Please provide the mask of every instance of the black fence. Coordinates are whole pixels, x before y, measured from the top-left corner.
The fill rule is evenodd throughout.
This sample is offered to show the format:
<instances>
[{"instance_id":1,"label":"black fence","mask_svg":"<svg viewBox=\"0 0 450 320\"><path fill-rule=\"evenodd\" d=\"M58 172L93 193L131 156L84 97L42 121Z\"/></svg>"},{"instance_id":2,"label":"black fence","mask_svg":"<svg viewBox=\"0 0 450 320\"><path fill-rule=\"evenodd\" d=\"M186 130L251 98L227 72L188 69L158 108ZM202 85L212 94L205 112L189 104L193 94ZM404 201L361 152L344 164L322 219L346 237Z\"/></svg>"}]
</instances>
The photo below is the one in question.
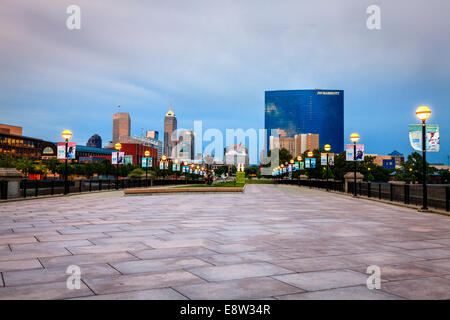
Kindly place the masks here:
<instances>
[{"instance_id":1,"label":"black fence","mask_svg":"<svg viewBox=\"0 0 450 320\"><path fill-rule=\"evenodd\" d=\"M69 193L76 193L100 191L134 188L158 186L180 185L187 184L200 184L205 182L202 180L170 179L94 179L83 179L79 180L69 180ZM24 198L33 197L64 194L65 186L64 181L58 180L22 180L20 183L20 196ZM1 199L8 199L7 192L8 185L7 181L0 181Z\"/></svg>"},{"instance_id":2,"label":"black fence","mask_svg":"<svg viewBox=\"0 0 450 320\"><path fill-rule=\"evenodd\" d=\"M422 206L422 185L402 184L380 183L360 182L356 184L356 191L357 195L384 200L418 206ZM450 212L450 186L446 185L427 185L428 201L428 206L432 208L443 210ZM341 181L334 181L316 180L303 179L301 180L275 179L273 183L278 184L298 185L313 188L327 189L331 191L345 192L345 183ZM355 182L349 182L347 193L354 194L355 186Z\"/></svg>"}]
</instances>

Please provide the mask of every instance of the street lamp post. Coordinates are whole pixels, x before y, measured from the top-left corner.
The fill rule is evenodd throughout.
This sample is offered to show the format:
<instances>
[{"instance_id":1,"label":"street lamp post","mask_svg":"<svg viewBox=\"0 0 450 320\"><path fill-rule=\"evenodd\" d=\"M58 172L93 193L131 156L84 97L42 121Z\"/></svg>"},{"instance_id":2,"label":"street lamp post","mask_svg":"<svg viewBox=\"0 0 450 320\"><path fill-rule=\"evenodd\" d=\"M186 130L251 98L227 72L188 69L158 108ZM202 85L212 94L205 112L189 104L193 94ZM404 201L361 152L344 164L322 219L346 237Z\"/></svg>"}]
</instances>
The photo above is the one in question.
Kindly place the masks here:
<instances>
[{"instance_id":1,"label":"street lamp post","mask_svg":"<svg viewBox=\"0 0 450 320\"><path fill-rule=\"evenodd\" d=\"M187 176L188 164L185 160L183 163L184 167L185 177L185 182L187 185Z\"/></svg>"},{"instance_id":2,"label":"street lamp post","mask_svg":"<svg viewBox=\"0 0 450 320\"><path fill-rule=\"evenodd\" d=\"M68 176L67 169L68 171L68 142L69 140L72 136L72 132L69 130L65 130L62 132L62 136L65 140L65 165L64 184L64 194L68 194L69 193Z\"/></svg>"},{"instance_id":3,"label":"street lamp post","mask_svg":"<svg viewBox=\"0 0 450 320\"><path fill-rule=\"evenodd\" d=\"M328 193L329 189L329 176L328 178L329 172L329 156L328 152L331 150L331 146L328 144L327 143L324 147L324 149L326 152L326 160L327 164L326 169L326 190Z\"/></svg>"},{"instance_id":4,"label":"street lamp post","mask_svg":"<svg viewBox=\"0 0 450 320\"><path fill-rule=\"evenodd\" d=\"M298 175L298 184L300 185L301 178L300 171L300 162L302 161L302 157L300 154L298 157L297 155L297 160L299 163L299 165L298 170L299 168Z\"/></svg>"},{"instance_id":5,"label":"street lamp post","mask_svg":"<svg viewBox=\"0 0 450 320\"><path fill-rule=\"evenodd\" d=\"M150 150L149 152L148 150L144 152L144 154L146 158L146 164L145 168L146 178L146 185L148 188L148 167L149 163L148 162L148 158L150 155Z\"/></svg>"},{"instance_id":6,"label":"street lamp post","mask_svg":"<svg viewBox=\"0 0 450 320\"><path fill-rule=\"evenodd\" d=\"M422 173L423 177L422 186L423 192L422 207L421 211L427 211L428 209L427 189L426 180L426 120L430 118L431 114L431 110L426 106L420 106L416 111L416 115L418 119L422 121L422 153L423 157L422 162L423 160Z\"/></svg>"},{"instance_id":7,"label":"street lamp post","mask_svg":"<svg viewBox=\"0 0 450 320\"><path fill-rule=\"evenodd\" d=\"M117 149L117 156L116 173L116 184L115 186L116 190L119 189L119 182L118 178L119 174L119 163L120 151L122 147L120 143L116 143L115 146L116 151Z\"/></svg>"},{"instance_id":8,"label":"street lamp post","mask_svg":"<svg viewBox=\"0 0 450 320\"><path fill-rule=\"evenodd\" d=\"M308 151L307 154L308 158L310 159L309 162L310 160L309 176L309 185L310 189L312 188L311 175L312 174L311 167L312 163L311 162L311 158L313 157L313 153L312 151Z\"/></svg>"},{"instance_id":9,"label":"street lamp post","mask_svg":"<svg viewBox=\"0 0 450 320\"><path fill-rule=\"evenodd\" d=\"M350 139L354 144L354 150L353 154L354 166L354 197L357 197L357 190L356 186L357 182L357 171L356 152L356 144L359 140L360 138L358 134L357 133L353 133L350 135Z\"/></svg>"}]
</instances>

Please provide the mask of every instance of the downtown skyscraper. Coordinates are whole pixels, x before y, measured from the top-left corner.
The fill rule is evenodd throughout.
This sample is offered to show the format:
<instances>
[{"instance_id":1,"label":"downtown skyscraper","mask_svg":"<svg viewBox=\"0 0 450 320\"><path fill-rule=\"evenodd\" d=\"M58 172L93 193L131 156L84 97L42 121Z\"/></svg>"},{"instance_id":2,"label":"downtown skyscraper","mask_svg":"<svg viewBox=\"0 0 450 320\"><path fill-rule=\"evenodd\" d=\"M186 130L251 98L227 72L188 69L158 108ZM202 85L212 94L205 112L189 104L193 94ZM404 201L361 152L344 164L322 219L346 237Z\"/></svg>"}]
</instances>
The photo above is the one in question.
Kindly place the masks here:
<instances>
[{"instance_id":1,"label":"downtown skyscraper","mask_svg":"<svg viewBox=\"0 0 450 320\"><path fill-rule=\"evenodd\" d=\"M121 137L128 137L130 136L131 128L131 119L129 113L114 113L113 116L113 144L119 142Z\"/></svg>"},{"instance_id":2,"label":"downtown skyscraper","mask_svg":"<svg viewBox=\"0 0 450 320\"><path fill-rule=\"evenodd\" d=\"M280 138L286 137L293 138L299 134L318 134L320 141L320 149L326 144L330 144L334 152L344 152L344 90L325 90L317 89L315 90L297 90L265 91L265 127L268 131L267 147L270 145L270 140L271 130L278 129Z\"/></svg>"},{"instance_id":3,"label":"downtown skyscraper","mask_svg":"<svg viewBox=\"0 0 450 320\"><path fill-rule=\"evenodd\" d=\"M170 105L170 109L169 110L166 114L164 120L164 153L167 157L171 157L173 148L174 148L178 141L178 137L173 137L173 133L177 131L177 120L175 115L172 109L172 105Z\"/></svg>"}]
</instances>

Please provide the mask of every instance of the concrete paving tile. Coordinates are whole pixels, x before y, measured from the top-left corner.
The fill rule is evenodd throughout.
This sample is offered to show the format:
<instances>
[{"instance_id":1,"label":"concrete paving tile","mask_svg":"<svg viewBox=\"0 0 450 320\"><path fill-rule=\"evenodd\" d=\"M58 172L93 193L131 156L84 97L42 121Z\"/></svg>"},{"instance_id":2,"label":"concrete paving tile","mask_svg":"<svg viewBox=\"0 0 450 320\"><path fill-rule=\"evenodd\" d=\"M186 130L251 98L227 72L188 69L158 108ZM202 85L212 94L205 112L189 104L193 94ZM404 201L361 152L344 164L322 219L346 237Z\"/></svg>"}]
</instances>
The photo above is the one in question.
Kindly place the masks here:
<instances>
[{"instance_id":1,"label":"concrete paving tile","mask_svg":"<svg viewBox=\"0 0 450 320\"><path fill-rule=\"evenodd\" d=\"M443 248L438 248L436 249L427 249L411 250L403 251L404 254L424 259L441 259L450 258L450 247L449 249Z\"/></svg>"},{"instance_id":2,"label":"concrete paving tile","mask_svg":"<svg viewBox=\"0 0 450 320\"><path fill-rule=\"evenodd\" d=\"M130 261L122 262L112 263L112 266L119 271L124 274L144 273L153 272L163 272L167 271L183 269L195 267L208 266L212 265L196 258L180 257L178 258L155 259L149 260Z\"/></svg>"},{"instance_id":3,"label":"concrete paving tile","mask_svg":"<svg viewBox=\"0 0 450 320\"><path fill-rule=\"evenodd\" d=\"M417 263L406 263L408 264L392 265L385 265L379 266L381 271L381 279L390 281L403 280L424 277L430 277L442 275L442 271L437 268L422 266ZM350 268L353 270L362 273L366 273L367 268L365 266L363 267Z\"/></svg>"},{"instance_id":4,"label":"concrete paving tile","mask_svg":"<svg viewBox=\"0 0 450 320\"><path fill-rule=\"evenodd\" d=\"M168 241L154 240L145 240L142 242L153 248L159 249L164 248L172 248L193 247L200 246L207 247L217 245L217 243L210 240L196 239L187 239L185 240L172 240Z\"/></svg>"},{"instance_id":5,"label":"concrete paving tile","mask_svg":"<svg viewBox=\"0 0 450 320\"><path fill-rule=\"evenodd\" d=\"M79 254L102 253L121 252L125 251L140 250L144 250L150 248L142 243L126 243L124 244L115 244L97 245L93 245L81 247L66 247L73 255Z\"/></svg>"},{"instance_id":6,"label":"concrete paving tile","mask_svg":"<svg viewBox=\"0 0 450 320\"><path fill-rule=\"evenodd\" d=\"M387 246L398 247L398 248L407 249L424 249L441 248L444 246L443 245L426 241L404 241L400 242L390 242L386 243Z\"/></svg>"},{"instance_id":7,"label":"concrete paving tile","mask_svg":"<svg viewBox=\"0 0 450 320\"><path fill-rule=\"evenodd\" d=\"M361 265L363 264L358 262L352 261L347 259L347 256L332 256L328 257L307 258L299 259L288 259L276 261L273 263L284 268L298 272L304 272L324 270L330 270L347 268Z\"/></svg>"},{"instance_id":8,"label":"concrete paving tile","mask_svg":"<svg viewBox=\"0 0 450 320\"><path fill-rule=\"evenodd\" d=\"M0 272L3 272L15 270L24 270L29 269L42 268L42 266L38 260L39 259L30 259L26 260L5 261L0 261Z\"/></svg>"},{"instance_id":9,"label":"concrete paving tile","mask_svg":"<svg viewBox=\"0 0 450 320\"><path fill-rule=\"evenodd\" d=\"M433 269L441 271L444 274L450 273L450 259L438 259L434 260L430 260L422 261L416 263L417 265L422 266L433 268Z\"/></svg>"},{"instance_id":10,"label":"concrete paving tile","mask_svg":"<svg viewBox=\"0 0 450 320\"><path fill-rule=\"evenodd\" d=\"M273 278L278 280L308 291L313 291L331 289L342 287L366 285L367 275L349 270L332 270L328 271L323 271L299 273L285 275L273 276Z\"/></svg>"},{"instance_id":11,"label":"concrete paving tile","mask_svg":"<svg viewBox=\"0 0 450 320\"><path fill-rule=\"evenodd\" d=\"M99 253L91 254L73 255L53 257L39 258L45 268L48 268L60 266L79 265L84 265L100 263L111 263L121 261L127 261L138 260L136 257L126 252L117 252L113 253Z\"/></svg>"},{"instance_id":12,"label":"concrete paving tile","mask_svg":"<svg viewBox=\"0 0 450 320\"><path fill-rule=\"evenodd\" d=\"M446 300L450 299L450 280L439 277L430 277L428 278L424 278L391 282L382 284L382 290L388 293L403 297L407 299L420 300Z\"/></svg>"},{"instance_id":13,"label":"concrete paving tile","mask_svg":"<svg viewBox=\"0 0 450 320\"><path fill-rule=\"evenodd\" d=\"M91 232L93 233L85 233L77 234L63 235L59 234L55 235L48 235L36 236L40 243L41 242L54 242L63 241L78 240L91 239L102 238L106 238L107 236L106 234L102 233L97 233Z\"/></svg>"},{"instance_id":14,"label":"concrete paving tile","mask_svg":"<svg viewBox=\"0 0 450 320\"><path fill-rule=\"evenodd\" d=\"M279 296L275 298L282 300L403 300L400 297L386 293L382 291L378 290L370 290L365 286L357 286L353 287L350 287L318 291L301 293L289 295Z\"/></svg>"},{"instance_id":15,"label":"concrete paving tile","mask_svg":"<svg viewBox=\"0 0 450 320\"><path fill-rule=\"evenodd\" d=\"M187 298L170 288L164 288L162 289L154 289L137 291L127 292L112 294L98 295L85 297L81 298L76 298L72 300L187 300Z\"/></svg>"},{"instance_id":16,"label":"concrete paving tile","mask_svg":"<svg viewBox=\"0 0 450 320\"><path fill-rule=\"evenodd\" d=\"M239 264L237 263L240 263L257 262L262 260L250 258L243 257L236 254L214 254L216 255L206 256L202 256L201 259L214 265Z\"/></svg>"},{"instance_id":17,"label":"concrete paving tile","mask_svg":"<svg viewBox=\"0 0 450 320\"><path fill-rule=\"evenodd\" d=\"M64 248L60 248L48 249L44 248L39 250L36 249L31 251L24 251L6 252L0 255L0 262L5 261L24 260L45 257L66 256L71 255L69 251Z\"/></svg>"},{"instance_id":18,"label":"concrete paving tile","mask_svg":"<svg viewBox=\"0 0 450 320\"><path fill-rule=\"evenodd\" d=\"M60 299L65 299L93 295L92 291L87 288L85 284L81 283L81 289L67 289L65 280L64 282L60 282L41 284L28 285L12 287L6 287L0 288L0 300L22 300L26 299L37 300Z\"/></svg>"},{"instance_id":19,"label":"concrete paving tile","mask_svg":"<svg viewBox=\"0 0 450 320\"><path fill-rule=\"evenodd\" d=\"M266 262L259 262L255 263L248 263L216 266L192 268L186 269L190 272L208 281L222 281L246 278L255 277L261 277L280 274L292 273L292 271L280 267Z\"/></svg>"},{"instance_id":20,"label":"concrete paving tile","mask_svg":"<svg viewBox=\"0 0 450 320\"><path fill-rule=\"evenodd\" d=\"M39 252L45 250L59 249L70 246L71 247L84 246L88 246L92 245L92 242L85 240L66 240L64 241L49 242L41 243L42 242L23 244L11 244L10 246L13 252L18 252L16 253L25 252Z\"/></svg>"},{"instance_id":21,"label":"concrete paving tile","mask_svg":"<svg viewBox=\"0 0 450 320\"><path fill-rule=\"evenodd\" d=\"M177 270L163 273L155 273L143 275L141 274L117 276L95 279L90 279L86 280L87 285L97 294L107 294L130 291L135 291L148 289L180 286L193 284L204 283L205 281L186 271Z\"/></svg>"},{"instance_id":22,"label":"concrete paving tile","mask_svg":"<svg viewBox=\"0 0 450 320\"><path fill-rule=\"evenodd\" d=\"M213 255L218 253L203 247L184 247L182 248L173 248L155 249L136 251L131 251L129 252L141 259L157 259L175 257L185 257L189 256L193 257L198 256Z\"/></svg>"},{"instance_id":23,"label":"concrete paving tile","mask_svg":"<svg viewBox=\"0 0 450 320\"><path fill-rule=\"evenodd\" d=\"M194 285L180 286L176 286L174 289L191 299L196 300L231 300L254 299L269 297L286 294L291 294L305 291L300 289L270 278L265 277L261 278L242 279L229 281L215 282Z\"/></svg>"},{"instance_id":24,"label":"concrete paving tile","mask_svg":"<svg viewBox=\"0 0 450 320\"><path fill-rule=\"evenodd\" d=\"M45 269L36 269L21 271L12 271L3 273L5 284L7 286L12 286L27 285L37 283L65 282L70 275L66 273L68 265L67 267L57 267ZM80 266L81 275L81 279L94 278L98 278L104 276L119 275L120 273L107 264L92 264L90 265L84 265Z\"/></svg>"}]
</instances>

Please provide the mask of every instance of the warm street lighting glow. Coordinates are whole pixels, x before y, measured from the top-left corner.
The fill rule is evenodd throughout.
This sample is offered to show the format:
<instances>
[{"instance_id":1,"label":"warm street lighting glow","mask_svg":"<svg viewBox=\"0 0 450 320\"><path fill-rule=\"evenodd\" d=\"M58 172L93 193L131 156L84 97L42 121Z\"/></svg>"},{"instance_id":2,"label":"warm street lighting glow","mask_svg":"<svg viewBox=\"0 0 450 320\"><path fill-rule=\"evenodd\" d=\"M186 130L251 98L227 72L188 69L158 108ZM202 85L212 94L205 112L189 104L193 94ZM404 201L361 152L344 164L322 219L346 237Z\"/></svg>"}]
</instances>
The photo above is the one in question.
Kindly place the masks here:
<instances>
[{"instance_id":1,"label":"warm street lighting glow","mask_svg":"<svg viewBox=\"0 0 450 320\"><path fill-rule=\"evenodd\" d=\"M296 161L293 159L291 159L290 162L292 164Z\"/></svg>"},{"instance_id":2,"label":"warm street lighting glow","mask_svg":"<svg viewBox=\"0 0 450 320\"><path fill-rule=\"evenodd\" d=\"M180 163L179 162L179 159L175 159L174 162L176 164Z\"/></svg>"},{"instance_id":3,"label":"warm street lighting glow","mask_svg":"<svg viewBox=\"0 0 450 320\"><path fill-rule=\"evenodd\" d=\"M281 164L281 168L284 168L284 164Z\"/></svg>"},{"instance_id":4,"label":"warm street lighting glow","mask_svg":"<svg viewBox=\"0 0 450 320\"><path fill-rule=\"evenodd\" d=\"M297 158L298 161L302 161L302 156L299 155Z\"/></svg>"},{"instance_id":5,"label":"warm street lighting glow","mask_svg":"<svg viewBox=\"0 0 450 320\"><path fill-rule=\"evenodd\" d=\"M188 164L186 161L182 164L185 166L189 165Z\"/></svg>"},{"instance_id":6,"label":"warm street lighting glow","mask_svg":"<svg viewBox=\"0 0 450 320\"><path fill-rule=\"evenodd\" d=\"M350 136L350 140L355 143L359 141L360 137L357 133L352 133Z\"/></svg>"},{"instance_id":7,"label":"warm street lighting glow","mask_svg":"<svg viewBox=\"0 0 450 320\"><path fill-rule=\"evenodd\" d=\"M308 151L307 155L309 158L313 157L313 152L312 151Z\"/></svg>"},{"instance_id":8,"label":"warm street lighting glow","mask_svg":"<svg viewBox=\"0 0 450 320\"><path fill-rule=\"evenodd\" d=\"M168 158L164 155L162 155L161 160L162 161L166 161L167 159Z\"/></svg>"},{"instance_id":9,"label":"warm street lighting glow","mask_svg":"<svg viewBox=\"0 0 450 320\"><path fill-rule=\"evenodd\" d=\"M144 154L147 158L150 154L150 150L149 152L148 150L144 152Z\"/></svg>"},{"instance_id":10,"label":"warm street lighting glow","mask_svg":"<svg viewBox=\"0 0 450 320\"><path fill-rule=\"evenodd\" d=\"M331 150L331 146L328 144L327 143L324 147L324 149L327 153L328 152Z\"/></svg>"},{"instance_id":11,"label":"warm street lighting glow","mask_svg":"<svg viewBox=\"0 0 450 320\"><path fill-rule=\"evenodd\" d=\"M122 147L121 143L116 143L115 145L115 149L119 151L120 151Z\"/></svg>"},{"instance_id":12,"label":"warm street lighting glow","mask_svg":"<svg viewBox=\"0 0 450 320\"><path fill-rule=\"evenodd\" d=\"M62 132L62 136L65 140L69 140L72 136L72 132L69 130L65 130Z\"/></svg>"},{"instance_id":13,"label":"warm street lighting glow","mask_svg":"<svg viewBox=\"0 0 450 320\"><path fill-rule=\"evenodd\" d=\"M421 106L416 109L416 116L419 120L424 121L428 120L429 119L431 115L431 111L429 107L425 106Z\"/></svg>"}]
</instances>

